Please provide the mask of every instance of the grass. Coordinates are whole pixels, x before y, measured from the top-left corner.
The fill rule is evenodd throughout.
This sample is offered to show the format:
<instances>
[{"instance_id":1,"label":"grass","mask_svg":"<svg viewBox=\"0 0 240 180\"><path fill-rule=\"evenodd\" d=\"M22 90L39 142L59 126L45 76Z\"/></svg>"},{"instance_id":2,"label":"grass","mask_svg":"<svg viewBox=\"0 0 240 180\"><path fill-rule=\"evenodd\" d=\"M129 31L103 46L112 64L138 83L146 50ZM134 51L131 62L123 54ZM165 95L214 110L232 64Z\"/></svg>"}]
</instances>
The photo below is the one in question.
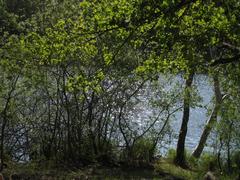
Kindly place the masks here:
<instances>
[{"instance_id":1,"label":"grass","mask_svg":"<svg viewBox=\"0 0 240 180\"><path fill-rule=\"evenodd\" d=\"M236 172L230 175L220 172L219 168L218 167L217 161L215 156L211 154L205 153L198 160L194 158L188 153L186 153L186 159L188 163L189 169L183 169L180 167L176 166L173 162L173 160L176 154L175 150L170 150L167 157L163 158L156 162L155 167L156 172L166 174L170 174L178 179L195 180L202 180L204 176L209 170L210 163L214 168L214 175L220 180L231 180L236 179L237 175Z\"/></svg>"},{"instance_id":2,"label":"grass","mask_svg":"<svg viewBox=\"0 0 240 180\"><path fill-rule=\"evenodd\" d=\"M173 163L172 159L160 159L155 165L155 170L160 173L169 174L170 174L175 177L179 179L181 179L194 180L198 178L199 174L196 172L192 170L186 169L182 169L182 168L177 166Z\"/></svg>"}]
</instances>

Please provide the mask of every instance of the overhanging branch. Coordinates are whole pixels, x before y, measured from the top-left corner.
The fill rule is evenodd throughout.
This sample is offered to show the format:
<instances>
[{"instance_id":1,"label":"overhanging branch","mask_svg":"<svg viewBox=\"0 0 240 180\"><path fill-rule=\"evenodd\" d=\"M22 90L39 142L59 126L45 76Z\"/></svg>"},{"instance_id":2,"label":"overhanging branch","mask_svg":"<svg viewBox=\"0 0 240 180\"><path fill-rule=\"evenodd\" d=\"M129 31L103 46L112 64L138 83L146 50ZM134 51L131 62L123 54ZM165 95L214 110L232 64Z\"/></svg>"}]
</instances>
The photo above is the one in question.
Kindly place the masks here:
<instances>
[{"instance_id":1,"label":"overhanging branch","mask_svg":"<svg viewBox=\"0 0 240 180\"><path fill-rule=\"evenodd\" d=\"M209 65L211 66L215 66L223 64L238 63L240 62L240 54L237 55L229 58L221 58L216 60Z\"/></svg>"}]
</instances>

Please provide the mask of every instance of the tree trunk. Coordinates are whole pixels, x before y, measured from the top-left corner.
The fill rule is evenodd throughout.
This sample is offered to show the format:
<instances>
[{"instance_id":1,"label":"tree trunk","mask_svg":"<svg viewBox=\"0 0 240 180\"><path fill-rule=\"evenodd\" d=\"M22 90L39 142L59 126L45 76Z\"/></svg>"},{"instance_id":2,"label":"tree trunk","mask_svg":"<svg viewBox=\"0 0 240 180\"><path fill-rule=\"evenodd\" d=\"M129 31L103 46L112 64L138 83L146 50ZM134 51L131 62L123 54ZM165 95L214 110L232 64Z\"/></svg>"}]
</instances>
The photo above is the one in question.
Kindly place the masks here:
<instances>
[{"instance_id":1,"label":"tree trunk","mask_svg":"<svg viewBox=\"0 0 240 180\"><path fill-rule=\"evenodd\" d=\"M214 107L208 121L207 122L205 126L199 142L192 154L193 157L198 158L200 157L203 150L208 137L212 129L217 121L217 116L222 100L222 95L220 91L220 87L218 77L215 75L213 79L214 81L214 86L215 98L216 98Z\"/></svg>"},{"instance_id":2,"label":"tree trunk","mask_svg":"<svg viewBox=\"0 0 240 180\"><path fill-rule=\"evenodd\" d=\"M4 108L0 114L0 118L2 119L1 136L0 145L0 172L2 172L4 165L4 149L5 133L5 129L8 122L8 120L7 113L9 108L10 102L12 98L12 94L14 93L19 76L18 76L15 78L10 91L8 93L6 101Z\"/></svg>"},{"instance_id":3,"label":"tree trunk","mask_svg":"<svg viewBox=\"0 0 240 180\"><path fill-rule=\"evenodd\" d=\"M4 136L5 132L5 128L7 121L5 113L2 115L4 116L2 122L3 120L1 131L1 144L0 142L1 146L0 151L1 151L0 156L0 172L2 172L4 164L4 156L3 158L4 154L4 138L5 138Z\"/></svg>"},{"instance_id":4,"label":"tree trunk","mask_svg":"<svg viewBox=\"0 0 240 180\"><path fill-rule=\"evenodd\" d=\"M183 115L181 127L179 134L176 153L175 162L178 165L182 167L186 167L185 156L185 141L187 133L187 128L189 119L190 111L190 89L192 85L193 79L194 74L192 73L191 73L186 81L185 86L183 110Z\"/></svg>"},{"instance_id":5,"label":"tree trunk","mask_svg":"<svg viewBox=\"0 0 240 180\"><path fill-rule=\"evenodd\" d=\"M218 149L217 159L219 168L220 170L220 172L222 172L221 159L221 152L223 145L222 139L220 136L220 147Z\"/></svg>"},{"instance_id":6,"label":"tree trunk","mask_svg":"<svg viewBox=\"0 0 240 180\"><path fill-rule=\"evenodd\" d=\"M232 174L233 172L232 162L231 157L231 139L232 141L231 133L228 133L227 144L227 160L228 174ZM229 127L230 132L232 130L233 122L234 121L231 121Z\"/></svg>"}]
</instances>

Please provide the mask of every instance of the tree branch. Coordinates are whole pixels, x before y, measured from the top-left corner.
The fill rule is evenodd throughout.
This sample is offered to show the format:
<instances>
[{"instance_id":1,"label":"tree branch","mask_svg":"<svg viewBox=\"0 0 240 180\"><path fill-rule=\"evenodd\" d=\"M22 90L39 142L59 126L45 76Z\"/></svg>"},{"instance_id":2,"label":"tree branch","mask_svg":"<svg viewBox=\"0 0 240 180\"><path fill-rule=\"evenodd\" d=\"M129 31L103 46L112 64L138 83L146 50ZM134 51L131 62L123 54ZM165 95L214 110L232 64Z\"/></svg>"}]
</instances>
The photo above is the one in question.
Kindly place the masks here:
<instances>
[{"instance_id":1,"label":"tree branch","mask_svg":"<svg viewBox=\"0 0 240 180\"><path fill-rule=\"evenodd\" d=\"M237 55L229 58L221 58L216 60L209 65L211 66L215 66L220 65L223 64L221 65L226 64L235 63L235 62L239 63L240 62L239 57L240 59L240 54Z\"/></svg>"}]
</instances>

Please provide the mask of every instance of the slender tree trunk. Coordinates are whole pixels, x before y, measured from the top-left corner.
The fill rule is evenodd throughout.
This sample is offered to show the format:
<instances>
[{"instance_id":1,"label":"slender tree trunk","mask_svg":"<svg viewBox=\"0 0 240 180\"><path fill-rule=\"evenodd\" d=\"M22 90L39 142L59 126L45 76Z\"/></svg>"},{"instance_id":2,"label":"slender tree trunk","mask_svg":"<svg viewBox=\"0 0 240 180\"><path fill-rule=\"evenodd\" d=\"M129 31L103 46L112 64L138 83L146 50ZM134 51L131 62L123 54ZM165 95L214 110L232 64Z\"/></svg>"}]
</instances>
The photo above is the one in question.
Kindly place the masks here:
<instances>
[{"instance_id":1,"label":"slender tree trunk","mask_svg":"<svg viewBox=\"0 0 240 180\"><path fill-rule=\"evenodd\" d=\"M221 159L221 152L223 145L222 139L220 136L220 147L218 148L218 152L217 156L218 164L220 171L221 172L222 172Z\"/></svg>"},{"instance_id":2,"label":"slender tree trunk","mask_svg":"<svg viewBox=\"0 0 240 180\"><path fill-rule=\"evenodd\" d=\"M183 115L181 127L179 134L177 146L175 161L176 164L182 167L186 167L185 154L185 141L187 133L187 128L189 119L190 111L190 89L192 85L194 75L195 74L191 73L186 81L185 86L183 110Z\"/></svg>"},{"instance_id":3,"label":"slender tree trunk","mask_svg":"<svg viewBox=\"0 0 240 180\"><path fill-rule=\"evenodd\" d=\"M91 141L92 146L94 151L94 155L98 155L98 149L96 141L96 135L94 131L95 131L93 121L94 121L93 112L94 106L97 100L96 99L95 94L96 93L92 92L91 96L91 100L88 103L88 112L87 117L88 123L89 133L89 137Z\"/></svg>"},{"instance_id":4,"label":"slender tree trunk","mask_svg":"<svg viewBox=\"0 0 240 180\"><path fill-rule=\"evenodd\" d=\"M0 164L0 173L3 169L4 161L4 156L3 158L4 154L4 138L5 128L7 121L6 117L4 116L6 115L3 115L4 117L2 121L3 121L1 131L1 147L0 151L1 149L0 157L0 161L1 159Z\"/></svg>"},{"instance_id":5,"label":"slender tree trunk","mask_svg":"<svg viewBox=\"0 0 240 180\"><path fill-rule=\"evenodd\" d=\"M12 94L14 93L19 76L17 76L14 81L12 85L11 89L8 94L4 108L0 114L1 119L2 119L1 136L0 147L1 145L0 149L1 153L0 151L0 172L2 172L4 164L4 147L5 133L5 129L8 122L7 112L8 112L10 102L12 98Z\"/></svg>"},{"instance_id":6,"label":"slender tree trunk","mask_svg":"<svg viewBox=\"0 0 240 180\"><path fill-rule=\"evenodd\" d=\"M72 121L71 123L71 113L69 107L70 109L70 106L69 99L67 94L65 85L66 83L66 71L64 68L62 76L63 85L62 86L63 101L65 105L66 114L67 118L67 155L70 160L74 159L74 153L72 145L72 143L75 143L73 137L72 139L71 125Z\"/></svg>"},{"instance_id":7,"label":"slender tree trunk","mask_svg":"<svg viewBox=\"0 0 240 180\"><path fill-rule=\"evenodd\" d=\"M231 156L231 142L232 136L231 138L231 133L228 134L227 145L227 158L228 172L230 174L232 174L233 170ZM229 127L230 132L232 130L233 122L234 121L231 121Z\"/></svg>"},{"instance_id":8,"label":"slender tree trunk","mask_svg":"<svg viewBox=\"0 0 240 180\"><path fill-rule=\"evenodd\" d=\"M220 91L220 87L218 77L215 75L213 79L214 79L214 86L215 98L216 98L214 107L208 121L207 122L205 126L199 142L192 154L193 157L198 158L201 156L203 150L206 143L208 137L215 124L217 121L217 116L222 100L222 95Z\"/></svg>"}]
</instances>

